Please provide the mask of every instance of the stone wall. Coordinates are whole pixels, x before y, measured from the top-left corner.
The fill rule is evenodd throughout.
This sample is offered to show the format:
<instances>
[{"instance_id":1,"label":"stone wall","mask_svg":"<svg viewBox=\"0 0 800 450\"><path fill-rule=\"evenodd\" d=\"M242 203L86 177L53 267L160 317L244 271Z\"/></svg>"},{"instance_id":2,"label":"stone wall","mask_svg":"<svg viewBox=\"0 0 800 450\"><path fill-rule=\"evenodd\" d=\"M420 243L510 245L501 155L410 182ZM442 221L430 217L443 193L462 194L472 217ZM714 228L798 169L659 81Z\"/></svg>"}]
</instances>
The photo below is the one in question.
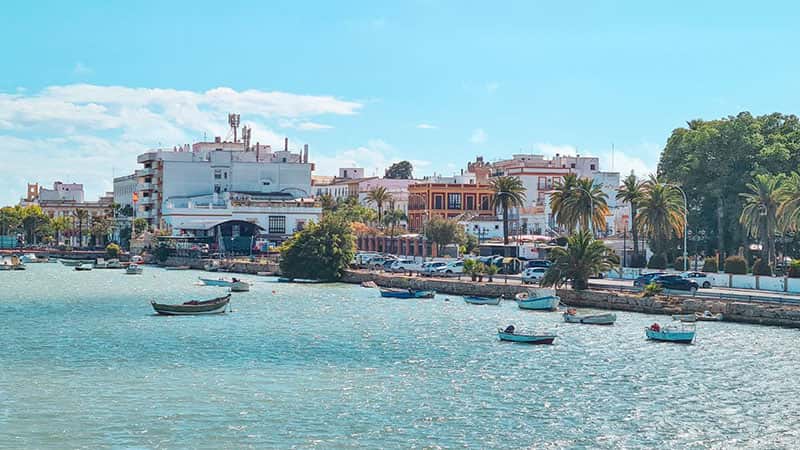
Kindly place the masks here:
<instances>
[{"instance_id":1,"label":"stone wall","mask_svg":"<svg viewBox=\"0 0 800 450\"><path fill-rule=\"evenodd\" d=\"M348 283L355 283L359 284L366 281L374 281L378 286L397 288L409 288L427 290L434 290L439 293L455 295L497 296L512 297L519 292L527 292L527 288L517 284L505 284L501 282L487 283L489 282L478 283L465 280L449 279L438 279L392 275L363 271L345 271L342 281Z\"/></svg>"},{"instance_id":2,"label":"stone wall","mask_svg":"<svg viewBox=\"0 0 800 450\"><path fill-rule=\"evenodd\" d=\"M263 263L229 260L230 261L222 260L220 263L220 268L229 272L249 274L255 274L260 272L275 273L278 269L277 264L270 262ZM169 256L163 265L171 267L178 266L188 266L194 269L203 270L205 265L212 260L204 259Z\"/></svg>"}]
</instances>

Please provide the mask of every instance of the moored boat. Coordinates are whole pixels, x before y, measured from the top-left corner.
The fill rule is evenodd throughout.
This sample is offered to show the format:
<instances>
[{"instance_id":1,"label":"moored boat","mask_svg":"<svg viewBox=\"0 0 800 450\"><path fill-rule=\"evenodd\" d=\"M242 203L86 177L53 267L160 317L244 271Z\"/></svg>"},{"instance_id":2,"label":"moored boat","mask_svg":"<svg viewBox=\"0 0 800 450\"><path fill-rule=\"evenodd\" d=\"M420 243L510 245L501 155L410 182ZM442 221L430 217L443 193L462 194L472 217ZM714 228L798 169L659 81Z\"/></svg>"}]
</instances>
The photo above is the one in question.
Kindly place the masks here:
<instances>
[{"instance_id":1,"label":"moored boat","mask_svg":"<svg viewBox=\"0 0 800 450\"><path fill-rule=\"evenodd\" d=\"M424 290L404 289L380 288L380 293L382 297L393 298L401 298L405 299L416 298L433 298L435 295L435 291Z\"/></svg>"},{"instance_id":2,"label":"moored boat","mask_svg":"<svg viewBox=\"0 0 800 450\"><path fill-rule=\"evenodd\" d=\"M361 283L361 286L365 288L376 288L378 287L376 283L373 281L365 281Z\"/></svg>"},{"instance_id":3,"label":"moored boat","mask_svg":"<svg viewBox=\"0 0 800 450\"><path fill-rule=\"evenodd\" d=\"M27 253L29 254L24 254L21 258L21 262L25 264L40 263L44 263L49 262L49 258L45 256L43 257L37 257L36 254L32 253Z\"/></svg>"},{"instance_id":4,"label":"moored boat","mask_svg":"<svg viewBox=\"0 0 800 450\"><path fill-rule=\"evenodd\" d=\"M0 255L0 270L25 270L25 266L23 262L15 255L8 256L4 256Z\"/></svg>"},{"instance_id":5,"label":"moored boat","mask_svg":"<svg viewBox=\"0 0 800 450\"><path fill-rule=\"evenodd\" d=\"M695 313L696 319L698 321L723 321L723 313L712 313L709 311L705 311L702 313Z\"/></svg>"},{"instance_id":6,"label":"moored boat","mask_svg":"<svg viewBox=\"0 0 800 450\"><path fill-rule=\"evenodd\" d=\"M176 305L165 304L161 304L151 301L151 305L158 314L165 315L198 315L217 314L224 313L230 301L231 294L205 301L191 301Z\"/></svg>"},{"instance_id":7,"label":"moored boat","mask_svg":"<svg viewBox=\"0 0 800 450\"><path fill-rule=\"evenodd\" d=\"M493 297L471 296L465 296L464 299L466 303L476 305L499 305L501 301L501 297Z\"/></svg>"},{"instance_id":8,"label":"moored boat","mask_svg":"<svg viewBox=\"0 0 800 450\"><path fill-rule=\"evenodd\" d=\"M143 268L137 264L130 264L126 269L125 273L129 275L139 275L143 273Z\"/></svg>"},{"instance_id":9,"label":"moored boat","mask_svg":"<svg viewBox=\"0 0 800 450\"><path fill-rule=\"evenodd\" d=\"M505 341L532 344L552 344L557 335L553 334L533 334L516 332L515 326L511 325L503 329L498 329L498 336L501 341Z\"/></svg>"},{"instance_id":10,"label":"moored boat","mask_svg":"<svg viewBox=\"0 0 800 450\"><path fill-rule=\"evenodd\" d=\"M651 340L676 343L690 344L694 341L696 331L694 323L687 324L678 321L678 325L667 325L662 327L659 323L655 323L650 326L645 328L646 337Z\"/></svg>"},{"instance_id":11,"label":"moored boat","mask_svg":"<svg viewBox=\"0 0 800 450\"><path fill-rule=\"evenodd\" d=\"M68 267L74 267L78 266L82 264L91 264L94 262L90 260L74 260L60 259L61 264Z\"/></svg>"},{"instance_id":12,"label":"moored boat","mask_svg":"<svg viewBox=\"0 0 800 450\"><path fill-rule=\"evenodd\" d=\"M557 309L560 299L555 293L554 289L533 289L526 293L518 293L515 297L518 302L518 307L522 309L546 311L552 311Z\"/></svg>"},{"instance_id":13,"label":"moored boat","mask_svg":"<svg viewBox=\"0 0 800 450\"><path fill-rule=\"evenodd\" d=\"M219 271L220 267L220 262L216 260L212 260L205 264L204 265L204 270L207 271L211 272L215 272Z\"/></svg>"},{"instance_id":14,"label":"moored boat","mask_svg":"<svg viewBox=\"0 0 800 450\"><path fill-rule=\"evenodd\" d=\"M189 270L192 268L189 266L168 266L170 267L165 267L165 270L171 270L169 271L176 270Z\"/></svg>"},{"instance_id":15,"label":"moored boat","mask_svg":"<svg viewBox=\"0 0 800 450\"><path fill-rule=\"evenodd\" d=\"M76 265L74 270L79 271L91 271L92 269L92 265L90 264L83 263L78 265Z\"/></svg>"},{"instance_id":16,"label":"moored boat","mask_svg":"<svg viewBox=\"0 0 800 450\"><path fill-rule=\"evenodd\" d=\"M250 289L250 283L244 281L238 280L234 281L231 282L230 288L232 292L248 292Z\"/></svg>"},{"instance_id":17,"label":"moored boat","mask_svg":"<svg viewBox=\"0 0 800 450\"><path fill-rule=\"evenodd\" d=\"M571 323L601 325L613 325L616 320L616 314L612 313L592 314L586 314L582 315L577 313L575 309L569 308L563 315L564 322Z\"/></svg>"},{"instance_id":18,"label":"moored boat","mask_svg":"<svg viewBox=\"0 0 800 450\"><path fill-rule=\"evenodd\" d=\"M232 278L223 278L221 277L217 279L198 277L198 278L204 285L209 286L225 287L232 288L234 284L239 283L243 283L247 285L249 291L249 282L234 277Z\"/></svg>"},{"instance_id":19,"label":"moored boat","mask_svg":"<svg viewBox=\"0 0 800 450\"><path fill-rule=\"evenodd\" d=\"M697 319L695 314L676 314L671 316L673 320L683 322L695 322Z\"/></svg>"}]
</instances>

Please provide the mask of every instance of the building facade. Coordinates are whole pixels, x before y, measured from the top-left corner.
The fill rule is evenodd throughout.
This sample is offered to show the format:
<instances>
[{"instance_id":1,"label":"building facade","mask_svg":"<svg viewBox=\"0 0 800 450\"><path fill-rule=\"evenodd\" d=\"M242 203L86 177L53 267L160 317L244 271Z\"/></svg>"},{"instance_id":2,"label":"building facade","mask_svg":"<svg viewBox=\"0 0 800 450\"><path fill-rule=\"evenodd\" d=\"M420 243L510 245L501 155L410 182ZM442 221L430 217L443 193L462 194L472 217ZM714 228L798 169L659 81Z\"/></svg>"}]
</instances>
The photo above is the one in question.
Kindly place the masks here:
<instances>
[{"instance_id":1,"label":"building facade","mask_svg":"<svg viewBox=\"0 0 800 450\"><path fill-rule=\"evenodd\" d=\"M488 184L478 183L475 174L470 173L449 177L431 177L408 186L408 222L410 231L421 231L427 221L435 216L467 221L478 217L496 218L496 212L491 206L492 192Z\"/></svg>"},{"instance_id":2,"label":"building facade","mask_svg":"<svg viewBox=\"0 0 800 450\"><path fill-rule=\"evenodd\" d=\"M53 184L53 189L41 188L37 182L28 184L27 195L19 202L23 206L38 205L44 213L52 219L57 218L66 218L70 221L72 229L61 234L59 244L84 247L89 243L88 233L94 222L100 218L107 220L113 217L113 193L107 193L96 201L85 201L83 185L76 183L63 183L58 181ZM79 211L85 211L85 219L81 219Z\"/></svg>"}]
</instances>

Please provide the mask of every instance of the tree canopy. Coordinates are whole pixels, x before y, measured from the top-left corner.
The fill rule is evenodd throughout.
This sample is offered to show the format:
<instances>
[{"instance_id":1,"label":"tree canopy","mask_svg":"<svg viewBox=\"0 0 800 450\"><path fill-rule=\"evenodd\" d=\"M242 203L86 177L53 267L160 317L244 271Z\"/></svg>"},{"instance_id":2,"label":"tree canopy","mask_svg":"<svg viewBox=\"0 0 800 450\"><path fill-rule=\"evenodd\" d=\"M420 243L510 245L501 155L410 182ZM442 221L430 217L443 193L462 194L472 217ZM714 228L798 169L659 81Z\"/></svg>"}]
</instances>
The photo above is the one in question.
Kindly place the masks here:
<instances>
[{"instance_id":1,"label":"tree canopy","mask_svg":"<svg viewBox=\"0 0 800 450\"><path fill-rule=\"evenodd\" d=\"M401 161L391 165L385 172L385 178L396 179L412 179L413 168L412 164L408 161Z\"/></svg>"},{"instance_id":2,"label":"tree canopy","mask_svg":"<svg viewBox=\"0 0 800 450\"><path fill-rule=\"evenodd\" d=\"M290 238L281 248L280 270L285 277L327 280L338 280L355 255L355 239L350 222L337 215L326 215L317 223L311 222L307 227Z\"/></svg>"}]
</instances>

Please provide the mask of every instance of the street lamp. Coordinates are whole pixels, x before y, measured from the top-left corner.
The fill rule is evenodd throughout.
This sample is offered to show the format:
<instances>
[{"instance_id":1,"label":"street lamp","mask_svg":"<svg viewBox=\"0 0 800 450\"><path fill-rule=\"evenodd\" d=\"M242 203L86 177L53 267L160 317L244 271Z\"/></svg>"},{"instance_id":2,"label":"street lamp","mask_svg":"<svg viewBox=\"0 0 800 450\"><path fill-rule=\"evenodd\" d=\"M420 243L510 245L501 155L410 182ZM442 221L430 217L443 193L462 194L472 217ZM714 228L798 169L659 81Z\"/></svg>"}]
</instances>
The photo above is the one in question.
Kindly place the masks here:
<instances>
[{"instance_id":1,"label":"street lamp","mask_svg":"<svg viewBox=\"0 0 800 450\"><path fill-rule=\"evenodd\" d=\"M673 184L667 183L667 185L679 190L683 196L684 204L684 211L683 209L684 217L684 241L683 250L684 272L688 270L688 252L687 245L688 223L688 204L687 197L684 190L680 186Z\"/></svg>"}]
</instances>

